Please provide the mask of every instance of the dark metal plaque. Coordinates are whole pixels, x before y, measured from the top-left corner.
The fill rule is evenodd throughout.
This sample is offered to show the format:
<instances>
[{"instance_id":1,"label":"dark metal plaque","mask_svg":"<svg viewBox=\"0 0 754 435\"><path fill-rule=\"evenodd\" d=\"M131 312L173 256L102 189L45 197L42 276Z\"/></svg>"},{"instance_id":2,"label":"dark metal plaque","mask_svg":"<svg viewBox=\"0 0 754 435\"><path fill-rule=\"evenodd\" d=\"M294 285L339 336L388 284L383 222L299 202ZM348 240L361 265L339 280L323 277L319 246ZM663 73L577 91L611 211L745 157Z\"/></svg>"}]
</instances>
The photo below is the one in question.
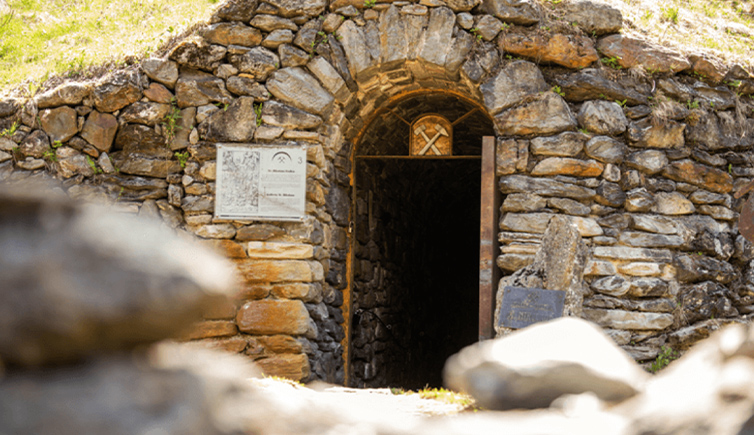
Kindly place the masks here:
<instances>
[{"instance_id":1,"label":"dark metal plaque","mask_svg":"<svg viewBox=\"0 0 754 435\"><path fill-rule=\"evenodd\" d=\"M564 307L565 291L545 290L546 289L511 287L504 287L503 297L498 320L498 327L523 328L532 324L562 317Z\"/></svg>"}]
</instances>

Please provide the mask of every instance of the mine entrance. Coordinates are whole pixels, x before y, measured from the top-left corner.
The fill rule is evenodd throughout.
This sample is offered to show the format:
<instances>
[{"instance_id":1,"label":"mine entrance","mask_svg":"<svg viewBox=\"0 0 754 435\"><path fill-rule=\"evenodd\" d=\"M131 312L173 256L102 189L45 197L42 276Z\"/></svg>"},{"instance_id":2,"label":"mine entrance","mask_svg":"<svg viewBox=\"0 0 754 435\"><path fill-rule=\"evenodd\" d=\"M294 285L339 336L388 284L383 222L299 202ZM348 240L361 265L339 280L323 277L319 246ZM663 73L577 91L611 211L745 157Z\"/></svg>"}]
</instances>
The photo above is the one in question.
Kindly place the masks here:
<instances>
[{"instance_id":1,"label":"mine entrance","mask_svg":"<svg viewBox=\"0 0 754 435\"><path fill-rule=\"evenodd\" d=\"M350 354L350 385L361 387L396 387L407 388L438 387L442 385L442 369L448 356L479 339L480 194L482 171L482 136L493 134L492 125L485 113L467 101L445 95L425 95L396 103L377 116L358 145L353 170L354 179L353 206ZM456 122L453 126L452 155L409 155L409 138L416 131L414 121L430 111ZM427 129L430 134L422 136L421 145L435 137L435 131Z\"/></svg>"}]
</instances>

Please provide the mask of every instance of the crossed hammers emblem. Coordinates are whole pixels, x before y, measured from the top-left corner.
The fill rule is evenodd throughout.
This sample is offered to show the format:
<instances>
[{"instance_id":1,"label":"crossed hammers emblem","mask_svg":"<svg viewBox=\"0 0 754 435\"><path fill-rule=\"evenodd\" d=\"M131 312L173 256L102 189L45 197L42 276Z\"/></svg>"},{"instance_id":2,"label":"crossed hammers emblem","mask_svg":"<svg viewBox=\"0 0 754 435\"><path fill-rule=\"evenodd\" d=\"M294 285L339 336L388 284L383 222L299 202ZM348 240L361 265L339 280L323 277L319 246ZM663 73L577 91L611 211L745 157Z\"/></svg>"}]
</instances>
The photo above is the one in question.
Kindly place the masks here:
<instances>
[{"instance_id":1,"label":"crossed hammers emblem","mask_svg":"<svg viewBox=\"0 0 754 435\"><path fill-rule=\"evenodd\" d=\"M419 151L418 155L424 155L431 149L437 155L441 155L440 151L434 143L442 136L449 136L448 132L439 124L435 124L435 129L436 133L434 137L430 139L425 133L426 125L422 124L417 127L414 131L414 135L420 135L424 138L426 145Z\"/></svg>"}]
</instances>

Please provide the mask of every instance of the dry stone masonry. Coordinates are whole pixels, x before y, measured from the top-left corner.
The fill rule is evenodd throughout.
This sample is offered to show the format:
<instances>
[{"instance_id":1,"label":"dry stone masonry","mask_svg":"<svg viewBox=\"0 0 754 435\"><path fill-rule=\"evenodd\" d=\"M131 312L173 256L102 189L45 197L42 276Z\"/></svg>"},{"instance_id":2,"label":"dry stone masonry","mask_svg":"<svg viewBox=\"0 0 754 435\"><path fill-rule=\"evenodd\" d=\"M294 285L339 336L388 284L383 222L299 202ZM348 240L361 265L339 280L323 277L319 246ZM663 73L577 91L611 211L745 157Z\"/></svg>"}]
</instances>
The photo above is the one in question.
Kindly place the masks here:
<instances>
[{"instance_id":1,"label":"dry stone masonry","mask_svg":"<svg viewBox=\"0 0 754 435\"><path fill-rule=\"evenodd\" d=\"M165 226L192 234L233 261L241 278L233 303L214 309L186 337L249 356L266 372L295 379L344 383L348 359L352 385L387 383L386 368L400 353L407 325L400 265L385 254L411 246L391 241L402 234L399 207L360 194L351 200L356 155L394 153L410 133L397 117L383 112L422 96L442 95L433 111L478 109L455 140L479 156L481 134L496 135L496 177L502 199L498 237L502 247L496 265L508 276L534 262L546 230L556 216L577 230L586 254L576 313L600 326L639 362L653 359L664 344L682 351L725 323L749 321L754 311L754 248L738 233L737 220L743 202L731 194L754 178L752 146L754 142L754 74L739 66L724 68L711 57L684 54L620 33L623 23L619 11L593 1L469 0L376 1L230 0L219 6L209 23L170 48L166 55L88 82L68 82L28 99L9 97L0 102L0 180L15 181L53 174L72 199L105 201L128 213L161 218ZM216 145L223 143L307 146L306 216L301 222L220 220L213 217L216 188ZM370 233L369 218L389 214L397 218L392 225ZM351 335L353 317L370 333Z\"/></svg>"}]
</instances>

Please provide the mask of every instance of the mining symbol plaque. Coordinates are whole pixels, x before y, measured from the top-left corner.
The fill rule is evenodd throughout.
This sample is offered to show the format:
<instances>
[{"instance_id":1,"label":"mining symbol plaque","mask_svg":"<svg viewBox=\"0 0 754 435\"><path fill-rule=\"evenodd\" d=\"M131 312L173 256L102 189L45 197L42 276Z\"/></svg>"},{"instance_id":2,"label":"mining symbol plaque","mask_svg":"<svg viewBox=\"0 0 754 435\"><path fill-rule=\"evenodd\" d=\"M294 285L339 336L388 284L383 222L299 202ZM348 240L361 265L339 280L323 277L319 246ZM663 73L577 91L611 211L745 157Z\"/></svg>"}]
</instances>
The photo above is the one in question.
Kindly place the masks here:
<instances>
[{"instance_id":1,"label":"mining symbol plaque","mask_svg":"<svg viewBox=\"0 0 754 435\"><path fill-rule=\"evenodd\" d=\"M522 328L538 322L542 322L561 317L563 313L565 296L566 292L533 288L524 288L507 286L504 290L498 321L498 327Z\"/></svg>"},{"instance_id":2,"label":"mining symbol plaque","mask_svg":"<svg viewBox=\"0 0 754 435\"><path fill-rule=\"evenodd\" d=\"M292 220L300 220L305 214L306 176L306 146L271 146L231 145L217 144L215 216L221 219Z\"/></svg>"}]
</instances>

